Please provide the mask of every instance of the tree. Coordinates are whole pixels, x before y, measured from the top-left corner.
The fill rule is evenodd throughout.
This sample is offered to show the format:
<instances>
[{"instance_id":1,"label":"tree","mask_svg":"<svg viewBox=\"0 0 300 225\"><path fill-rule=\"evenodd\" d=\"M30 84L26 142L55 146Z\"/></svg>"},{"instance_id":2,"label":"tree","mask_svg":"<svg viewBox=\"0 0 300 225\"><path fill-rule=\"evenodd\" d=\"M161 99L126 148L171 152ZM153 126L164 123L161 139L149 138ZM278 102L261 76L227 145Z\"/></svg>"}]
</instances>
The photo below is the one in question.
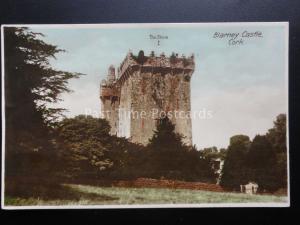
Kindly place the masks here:
<instances>
[{"instance_id":1,"label":"tree","mask_svg":"<svg viewBox=\"0 0 300 225\"><path fill-rule=\"evenodd\" d=\"M220 149L219 150L219 158L223 160L226 158L227 150L226 148L222 148Z\"/></svg>"},{"instance_id":2,"label":"tree","mask_svg":"<svg viewBox=\"0 0 300 225\"><path fill-rule=\"evenodd\" d=\"M249 180L254 181L259 185L260 190L265 190L273 191L277 189L281 185L278 181L278 169L276 155L273 149L271 144L268 140L265 135L256 135L253 140L250 147L249 152L247 155L247 159L246 163L249 172L248 176Z\"/></svg>"},{"instance_id":3,"label":"tree","mask_svg":"<svg viewBox=\"0 0 300 225\"><path fill-rule=\"evenodd\" d=\"M212 146L214 147L203 148L205 149L201 150L202 156L207 159L212 163L213 160L219 158L219 152L217 148L218 147Z\"/></svg>"},{"instance_id":4,"label":"tree","mask_svg":"<svg viewBox=\"0 0 300 225\"><path fill-rule=\"evenodd\" d=\"M147 147L148 151L148 158L151 158L147 164L148 168L145 169L150 172L154 178L167 177L180 177L180 173L178 169L181 165L182 167L180 160L183 147L183 144L181 140L181 136L175 132L175 125L170 121L168 117L163 117L157 120L157 126L151 139L149 139L149 143Z\"/></svg>"},{"instance_id":5,"label":"tree","mask_svg":"<svg viewBox=\"0 0 300 225\"><path fill-rule=\"evenodd\" d=\"M248 137L239 135L232 137L227 152L221 178L221 185L231 189L237 189L239 184L244 184L250 181L258 183L260 190L274 191L280 188L285 188L287 184L287 160L286 137L286 118L285 114L279 114L274 122L274 127L269 130L266 135L256 135L251 143L250 142Z\"/></svg>"},{"instance_id":6,"label":"tree","mask_svg":"<svg viewBox=\"0 0 300 225\"><path fill-rule=\"evenodd\" d=\"M175 132L175 126L170 120L168 117L163 117L157 120L157 127L153 135L149 140L149 142L148 146L155 149L171 149L174 151L177 149L181 149L183 146L182 137L183 136Z\"/></svg>"},{"instance_id":7,"label":"tree","mask_svg":"<svg viewBox=\"0 0 300 225\"><path fill-rule=\"evenodd\" d=\"M111 136L110 141L107 146L109 150L107 153L107 157L113 162L113 166L110 169L105 175L111 179L134 179L134 178L146 176L148 171L144 171L144 166L149 160L147 157L147 151L143 145L130 142L127 138L121 137Z\"/></svg>"},{"instance_id":8,"label":"tree","mask_svg":"<svg viewBox=\"0 0 300 225\"><path fill-rule=\"evenodd\" d=\"M71 177L86 177L95 178L103 171L113 166L113 162L107 157L108 150L107 145L110 141L110 134L109 136L110 127L109 123L103 119L94 118L91 116L80 115L73 118L66 118L59 124L57 132L59 135L59 142L63 143L61 155L62 155L63 162L62 168L66 170Z\"/></svg>"},{"instance_id":9,"label":"tree","mask_svg":"<svg viewBox=\"0 0 300 225\"><path fill-rule=\"evenodd\" d=\"M215 174L214 170L211 164L210 158L204 157L201 151L194 147L190 148L189 146L188 150L183 156L182 161L183 159L182 167L183 175L183 179L189 181L197 181L210 183L214 183L216 182L217 174Z\"/></svg>"},{"instance_id":10,"label":"tree","mask_svg":"<svg viewBox=\"0 0 300 225\"><path fill-rule=\"evenodd\" d=\"M205 148L200 151L201 157L202 158L208 161L210 166L215 171L215 175L219 177L220 176L219 172L220 174L219 168L220 170L222 161L224 161L226 155L227 149L222 148L218 150L219 149L215 146L211 147L209 147Z\"/></svg>"},{"instance_id":11,"label":"tree","mask_svg":"<svg viewBox=\"0 0 300 225\"><path fill-rule=\"evenodd\" d=\"M148 176L155 178L160 178L162 177L170 179L175 179L193 181L213 181L215 178L212 168L211 168L208 160L201 158L201 153L194 147L185 145L182 141L182 135L175 132L175 125L170 121L168 117L164 117L157 120L157 127L152 137L149 141L147 148L146 156L147 160L145 170L149 172Z\"/></svg>"},{"instance_id":12,"label":"tree","mask_svg":"<svg viewBox=\"0 0 300 225\"><path fill-rule=\"evenodd\" d=\"M142 164L140 162L143 155L144 146L132 143L125 138L116 137L109 134L110 128L108 121L104 119L94 118L91 116L80 115L73 118L66 118L59 123L57 130L59 140L58 142L63 144L60 147L61 160L59 168L63 175L67 174L69 178L78 178L81 180L88 178L97 180L97 178L122 179L130 179L138 177L140 175Z\"/></svg>"},{"instance_id":13,"label":"tree","mask_svg":"<svg viewBox=\"0 0 300 225\"><path fill-rule=\"evenodd\" d=\"M247 177L247 170L245 166L247 152L248 152L250 141L249 137L244 135L237 135L230 138L230 144L227 151L227 155L226 155L222 172L220 185L226 188L238 190L240 185L245 183L249 181Z\"/></svg>"},{"instance_id":14,"label":"tree","mask_svg":"<svg viewBox=\"0 0 300 225\"><path fill-rule=\"evenodd\" d=\"M286 148L287 150L286 143L286 115L284 114L279 114L274 122L274 124L273 128L269 129L267 136L268 139L272 144L274 148L277 153L286 153Z\"/></svg>"},{"instance_id":15,"label":"tree","mask_svg":"<svg viewBox=\"0 0 300 225\"><path fill-rule=\"evenodd\" d=\"M286 115L284 114L279 114L274 122L274 126L267 132L266 136L270 143L271 143L272 147L276 154L277 162L278 176L277 174L278 183L279 181L281 187L286 187L287 185L287 152L286 131Z\"/></svg>"},{"instance_id":16,"label":"tree","mask_svg":"<svg viewBox=\"0 0 300 225\"><path fill-rule=\"evenodd\" d=\"M32 161L31 156L35 158L44 154L48 154L49 146L52 146L51 137L51 127L57 122L56 120L61 114L63 109L48 107L47 103L56 103L59 99L59 94L70 91L67 86L68 79L80 77L80 73L72 73L53 69L48 61L52 58L55 59L55 55L65 51L45 42L38 38L44 35L40 33L35 33L24 27L4 27L4 38L5 44L4 48L5 62L5 105L6 127L6 158L13 158L5 161L10 163L6 164L8 173L19 169L23 167L32 172L29 166ZM36 168L35 171L39 171L42 168ZM26 159L26 155L31 157ZM54 157L45 157L49 159Z\"/></svg>"}]
</instances>

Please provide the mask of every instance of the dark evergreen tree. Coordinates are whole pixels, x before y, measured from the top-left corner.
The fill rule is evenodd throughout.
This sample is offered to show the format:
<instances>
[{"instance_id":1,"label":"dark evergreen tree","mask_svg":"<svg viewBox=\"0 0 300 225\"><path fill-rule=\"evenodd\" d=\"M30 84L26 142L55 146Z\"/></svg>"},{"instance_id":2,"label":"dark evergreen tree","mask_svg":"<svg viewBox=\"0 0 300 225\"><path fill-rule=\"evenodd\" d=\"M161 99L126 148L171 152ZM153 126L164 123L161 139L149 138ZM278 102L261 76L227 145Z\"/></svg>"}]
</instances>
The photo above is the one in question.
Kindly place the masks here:
<instances>
[{"instance_id":1,"label":"dark evergreen tree","mask_svg":"<svg viewBox=\"0 0 300 225\"><path fill-rule=\"evenodd\" d=\"M286 115L284 114L279 114L274 122L274 126L267 132L266 136L270 143L271 143L272 147L276 154L277 164L277 172L278 170L277 181L280 183L280 187L287 187L287 151L286 130L287 129L286 122Z\"/></svg>"},{"instance_id":2,"label":"dark evergreen tree","mask_svg":"<svg viewBox=\"0 0 300 225\"><path fill-rule=\"evenodd\" d=\"M51 165L46 163L55 157L47 156L42 159L41 155L49 154L48 150L52 148L51 126L55 124L63 109L47 107L47 103L53 103L59 100L59 93L70 91L67 87L67 83L69 79L78 77L80 74L56 70L52 68L49 62L50 58L55 58L56 54L64 51L56 46L46 43L39 38L43 34L31 32L29 29L22 27L4 27L4 51L5 59L4 63L5 69L5 90L6 142L6 155L7 159L6 170L7 174L14 173L20 174L22 168L31 173L44 171L40 168L47 165L51 167Z\"/></svg>"},{"instance_id":3,"label":"dark evergreen tree","mask_svg":"<svg viewBox=\"0 0 300 225\"><path fill-rule=\"evenodd\" d=\"M259 185L259 190L265 190L272 191L277 190L280 185L278 182L278 169L276 155L268 139L264 136L257 135L253 140L250 147L249 152L247 155L247 160L246 164L249 172L248 177L249 180L254 181Z\"/></svg>"},{"instance_id":4,"label":"dark evergreen tree","mask_svg":"<svg viewBox=\"0 0 300 225\"><path fill-rule=\"evenodd\" d=\"M187 146L182 142L183 136L175 132L175 126L167 116L157 120L157 128L154 132L153 137L149 141L147 148L147 161L145 170L150 171L149 177L158 178L163 178L183 180L194 181L206 181L210 182L214 181L215 177L214 173L210 165L208 160L201 158L201 154L195 147Z\"/></svg>"},{"instance_id":5,"label":"dark evergreen tree","mask_svg":"<svg viewBox=\"0 0 300 225\"><path fill-rule=\"evenodd\" d=\"M148 146L155 149L173 149L171 150L181 149L183 146L182 137L183 136L175 132L175 126L170 120L167 116L157 120L157 127L152 137L150 138Z\"/></svg>"},{"instance_id":6,"label":"dark evergreen tree","mask_svg":"<svg viewBox=\"0 0 300 225\"><path fill-rule=\"evenodd\" d=\"M231 136L230 142L225 159L224 164L222 171L221 180L220 185L226 188L228 188L234 190L239 190L241 184L245 184L249 181L247 175L247 169L245 165L247 152L248 152L250 141L249 137L244 135L237 135L232 137Z\"/></svg>"},{"instance_id":7,"label":"dark evergreen tree","mask_svg":"<svg viewBox=\"0 0 300 225\"><path fill-rule=\"evenodd\" d=\"M269 129L268 134L267 132L267 137L270 142L273 146L274 150L278 153L286 153L287 146L286 139L286 115L284 114L279 114L274 122L274 124L273 128Z\"/></svg>"},{"instance_id":8,"label":"dark evergreen tree","mask_svg":"<svg viewBox=\"0 0 300 225\"><path fill-rule=\"evenodd\" d=\"M260 191L275 191L280 188L285 188L287 185L287 159L286 136L286 118L285 114L279 114L274 122L274 127L268 131L267 135L257 135L250 145L249 138L243 138L245 143L249 143L245 145L238 139L242 138L236 135L235 140L231 139L224 165L221 180L221 185L231 189L237 189L239 184L244 184L250 181L258 183Z\"/></svg>"}]
</instances>

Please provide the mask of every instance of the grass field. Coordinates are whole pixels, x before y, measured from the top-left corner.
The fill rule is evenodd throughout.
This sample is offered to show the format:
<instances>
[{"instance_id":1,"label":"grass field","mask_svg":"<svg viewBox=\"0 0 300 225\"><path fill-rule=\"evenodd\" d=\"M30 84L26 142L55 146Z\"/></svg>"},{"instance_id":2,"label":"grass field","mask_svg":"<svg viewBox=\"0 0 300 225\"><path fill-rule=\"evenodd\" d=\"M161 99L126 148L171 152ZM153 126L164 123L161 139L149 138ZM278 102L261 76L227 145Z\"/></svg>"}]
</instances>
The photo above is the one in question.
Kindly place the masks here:
<instances>
[{"instance_id":1,"label":"grass field","mask_svg":"<svg viewBox=\"0 0 300 225\"><path fill-rule=\"evenodd\" d=\"M15 197L5 196L5 206L29 206L36 205L40 206L47 205L86 205L135 204L171 204L178 203L176 204L205 203L250 203L257 202L261 203L280 202L286 202L288 198L283 196L263 195L251 195L235 193L224 193L204 191L195 190L179 189L155 188L132 188L110 187L101 187L85 185L66 184L62 186L67 190L66 194L62 193L62 196L56 199L55 198L49 199L45 199L37 197Z\"/></svg>"}]
</instances>

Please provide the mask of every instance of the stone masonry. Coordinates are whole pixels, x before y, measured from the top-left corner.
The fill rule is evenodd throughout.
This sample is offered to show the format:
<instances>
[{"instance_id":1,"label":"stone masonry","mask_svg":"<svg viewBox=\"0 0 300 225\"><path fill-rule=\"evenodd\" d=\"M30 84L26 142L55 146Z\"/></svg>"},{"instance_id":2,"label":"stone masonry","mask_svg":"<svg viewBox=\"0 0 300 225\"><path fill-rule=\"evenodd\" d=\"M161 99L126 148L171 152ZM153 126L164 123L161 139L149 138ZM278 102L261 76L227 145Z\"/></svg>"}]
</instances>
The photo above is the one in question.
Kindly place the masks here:
<instances>
[{"instance_id":1,"label":"stone masonry","mask_svg":"<svg viewBox=\"0 0 300 225\"><path fill-rule=\"evenodd\" d=\"M116 72L114 67L110 66L108 72L107 79L101 81L100 87L101 113L102 117L109 121L111 128L111 134L121 137L125 137L136 143L147 144L153 133L156 128L157 119L162 116L168 115L169 119L175 124L175 130L184 136L183 141L187 144L192 144L192 129L190 113L191 108L190 95L190 81L195 67L194 56L187 57L183 56L179 57L178 54L173 54L167 58L163 53L159 56L155 56L153 51L149 56L145 56L143 51L140 51L138 56L134 56L130 51L127 55Z\"/></svg>"}]
</instances>

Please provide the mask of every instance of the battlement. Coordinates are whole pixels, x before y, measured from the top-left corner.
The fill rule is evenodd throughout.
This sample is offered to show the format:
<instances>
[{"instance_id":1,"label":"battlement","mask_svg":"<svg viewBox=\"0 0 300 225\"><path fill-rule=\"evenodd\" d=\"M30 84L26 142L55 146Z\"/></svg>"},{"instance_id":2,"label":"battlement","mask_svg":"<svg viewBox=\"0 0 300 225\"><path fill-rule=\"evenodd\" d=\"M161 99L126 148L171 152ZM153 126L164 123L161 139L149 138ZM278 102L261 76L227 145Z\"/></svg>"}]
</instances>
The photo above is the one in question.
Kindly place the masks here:
<instances>
[{"instance_id":1,"label":"battlement","mask_svg":"<svg viewBox=\"0 0 300 225\"><path fill-rule=\"evenodd\" d=\"M118 76L117 82L121 82L127 79L128 70L132 70L144 68L156 69L158 71L170 72L171 71L176 73L184 72L192 74L195 68L194 55L189 56L191 57L185 57L183 54L180 58L178 54L172 53L172 55L168 57L163 53L160 54L160 56L155 56L155 52L154 54L153 50L149 56L145 56L143 51L140 51L138 55L136 56L129 52L121 64L118 69Z\"/></svg>"}]
</instances>

